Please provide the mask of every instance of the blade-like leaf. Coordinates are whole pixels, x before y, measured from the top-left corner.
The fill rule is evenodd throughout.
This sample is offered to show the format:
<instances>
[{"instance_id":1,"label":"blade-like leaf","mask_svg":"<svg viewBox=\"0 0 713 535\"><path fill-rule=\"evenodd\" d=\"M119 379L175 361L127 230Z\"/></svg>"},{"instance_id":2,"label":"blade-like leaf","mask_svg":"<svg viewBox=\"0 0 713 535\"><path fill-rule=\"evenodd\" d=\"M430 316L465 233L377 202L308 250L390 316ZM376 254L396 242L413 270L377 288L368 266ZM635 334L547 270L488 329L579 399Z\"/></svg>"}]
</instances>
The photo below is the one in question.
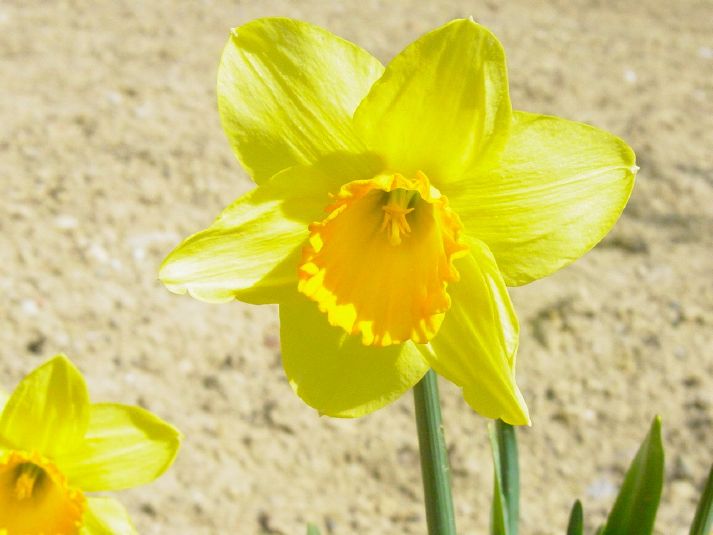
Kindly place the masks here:
<instances>
[{"instance_id":1,"label":"blade-like leaf","mask_svg":"<svg viewBox=\"0 0 713 535\"><path fill-rule=\"evenodd\" d=\"M497 469L494 483L493 498L490 523L490 535L508 535L507 517L505 510L505 500L498 480Z\"/></svg>"},{"instance_id":2,"label":"blade-like leaf","mask_svg":"<svg viewBox=\"0 0 713 535\"><path fill-rule=\"evenodd\" d=\"M496 420L489 428L494 465L494 489L491 513L491 535L517 535L518 529L519 507L519 472L517 442L514 427L500 420Z\"/></svg>"},{"instance_id":3,"label":"blade-like leaf","mask_svg":"<svg viewBox=\"0 0 713 535\"><path fill-rule=\"evenodd\" d=\"M661 437L661 419L657 416L654 420L647 436L641 445L625 477L624 482L612 510L609 515L603 535L651 535L662 490L664 466L664 452Z\"/></svg>"},{"instance_id":4,"label":"blade-like leaf","mask_svg":"<svg viewBox=\"0 0 713 535\"><path fill-rule=\"evenodd\" d=\"M318 527L314 524L309 523L307 527L307 535L320 535L320 531Z\"/></svg>"},{"instance_id":5,"label":"blade-like leaf","mask_svg":"<svg viewBox=\"0 0 713 535\"><path fill-rule=\"evenodd\" d=\"M576 500L572 508L569 520L567 531L567 535L583 535L583 511L581 503L579 500Z\"/></svg>"},{"instance_id":6,"label":"blade-like leaf","mask_svg":"<svg viewBox=\"0 0 713 535\"><path fill-rule=\"evenodd\" d=\"M690 532L690 535L708 535L713 528L713 464L708 474L708 478L699 503L696 512Z\"/></svg>"}]
</instances>

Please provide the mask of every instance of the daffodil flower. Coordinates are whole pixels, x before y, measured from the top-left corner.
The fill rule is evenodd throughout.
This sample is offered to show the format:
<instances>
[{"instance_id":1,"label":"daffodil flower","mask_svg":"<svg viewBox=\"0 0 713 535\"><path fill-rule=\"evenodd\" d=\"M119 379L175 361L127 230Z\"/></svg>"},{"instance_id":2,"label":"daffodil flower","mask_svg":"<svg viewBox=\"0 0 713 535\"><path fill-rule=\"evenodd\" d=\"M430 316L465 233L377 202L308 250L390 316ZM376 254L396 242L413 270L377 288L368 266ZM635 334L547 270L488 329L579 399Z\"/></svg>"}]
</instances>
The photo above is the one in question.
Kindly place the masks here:
<instances>
[{"instance_id":1,"label":"daffodil flower","mask_svg":"<svg viewBox=\"0 0 713 535\"><path fill-rule=\"evenodd\" d=\"M60 355L50 360L27 375L5 402L5 396L0 395L0 406L5 405L0 417L0 535L127 535L136 533L125 509L112 498L88 495L84 493L130 488L150 482L163 473L172 463L179 447L180 435L173 427L141 408L109 403L90 403L84 379L67 358Z\"/></svg>"},{"instance_id":2,"label":"daffodil flower","mask_svg":"<svg viewBox=\"0 0 713 535\"><path fill-rule=\"evenodd\" d=\"M164 260L159 277L171 291L214 303L232 300L280 304L282 358L291 386L304 401L326 416L357 417L384 406L412 387L430 367L462 388L465 400L481 414L515 424L528 424L529 416L514 375L519 326L505 285L521 285L550 274L586 253L608 232L622 211L632 190L636 169L633 151L620 139L594 127L549 116L511 110L504 52L496 37L473 20L455 20L417 39L385 66L361 48L313 25L284 18L259 19L233 30L223 54L218 77L218 105L223 126L237 157L258 186L226 208L212 225L185 240Z\"/></svg>"}]
</instances>

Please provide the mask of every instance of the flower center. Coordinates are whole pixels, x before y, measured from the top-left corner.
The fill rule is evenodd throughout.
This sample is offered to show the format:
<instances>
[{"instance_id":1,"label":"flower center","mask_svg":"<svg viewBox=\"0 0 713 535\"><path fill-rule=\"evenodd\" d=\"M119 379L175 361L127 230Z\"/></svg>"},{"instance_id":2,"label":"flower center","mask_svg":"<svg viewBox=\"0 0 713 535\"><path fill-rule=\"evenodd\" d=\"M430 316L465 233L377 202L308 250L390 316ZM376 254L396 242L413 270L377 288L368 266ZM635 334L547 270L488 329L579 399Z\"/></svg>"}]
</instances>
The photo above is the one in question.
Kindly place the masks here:
<instances>
[{"instance_id":1,"label":"flower center","mask_svg":"<svg viewBox=\"0 0 713 535\"><path fill-rule=\"evenodd\" d=\"M447 201L429 182L426 176L419 172L412 180L398 174L381 175L369 180L353 181L343 186L327 209L328 215L324 220L310 225L310 235L299 270L298 290L317 303L332 325L341 327L350 334L361 334L363 344L384 346L412 340L418 343L427 343L437 332L450 303L446 288L448 282L457 280L459 274L451 262L467 250L460 240L461 223L449 208Z\"/></svg>"},{"instance_id":2,"label":"flower center","mask_svg":"<svg viewBox=\"0 0 713 535\"><path fill-rule=\"evenodd\" d=\"M42 468L30 462L26 462L18 465L15 469L15 486L14 493L17 501L21 501L31 499L36 486L40 489L45 481L47 475Z\"/></svg>"},{"instance_id":3,"label":"flower center","mask_svg":"<svg viewBox=\"0 0 713 535\"><path fill-rule=\"evenodd\" d=\"M392 246L400 245L402 241L401 236L402 234L406 235L410 233L411 229L406 219L406 215L412 212L415 208L409 206L411 202L416 196L417 192L402 189L398 189L388 193L388 201L382 208L384 215L382 226L382 230L386 230L388 236L389 242Z\"/></svg>"},{"instance_id":4,"label":"flower center","mask_svg":"<svg viewBox=\"0 0 713 535\"><path fill-rule=\"evenodd\" d=\"M79 531L85 506L85 499L81 492L68 486L66 479L53 463L36 453L29 454L13 450L0 464L0 532L9 535L76 535Z\"/></svg>"}]
</instances>

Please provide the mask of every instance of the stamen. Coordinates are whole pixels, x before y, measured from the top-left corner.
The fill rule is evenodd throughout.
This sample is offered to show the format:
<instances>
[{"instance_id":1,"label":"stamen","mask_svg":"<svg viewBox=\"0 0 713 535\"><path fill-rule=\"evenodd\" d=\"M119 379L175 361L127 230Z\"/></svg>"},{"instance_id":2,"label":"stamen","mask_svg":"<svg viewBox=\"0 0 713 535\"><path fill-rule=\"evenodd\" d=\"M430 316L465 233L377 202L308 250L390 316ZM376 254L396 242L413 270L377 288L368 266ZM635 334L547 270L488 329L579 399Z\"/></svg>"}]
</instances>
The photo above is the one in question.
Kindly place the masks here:
<instances>
[{"instance_id":1,"label":"stamen","mask_svg":"<svg viewBox=\"0 0 713 535\"><path fill-rule=\"evenodd\" d=\"M32 497L36 487L40 487L46 475L42 467L30 462L19 464L16 468L16 475L14 492L17 500L20 501L28 499Z\"/></svg>"},{"instance_id":2,"label":"stamen","mask_svg":"<svg viewBox=\"0 0 713 535\"><path fill-rule=\"evenodd\" d=\"M384 212L384 217L382 222L381 231L386 230L390 245L397 246L402 243L401 235L406 236L410 234L411 228L405 216L415 209L409 205L417 193L416 192L403 189L397 189L388 193L388 201L386 205L381 208Z\"/></svg>"}]
</instances>

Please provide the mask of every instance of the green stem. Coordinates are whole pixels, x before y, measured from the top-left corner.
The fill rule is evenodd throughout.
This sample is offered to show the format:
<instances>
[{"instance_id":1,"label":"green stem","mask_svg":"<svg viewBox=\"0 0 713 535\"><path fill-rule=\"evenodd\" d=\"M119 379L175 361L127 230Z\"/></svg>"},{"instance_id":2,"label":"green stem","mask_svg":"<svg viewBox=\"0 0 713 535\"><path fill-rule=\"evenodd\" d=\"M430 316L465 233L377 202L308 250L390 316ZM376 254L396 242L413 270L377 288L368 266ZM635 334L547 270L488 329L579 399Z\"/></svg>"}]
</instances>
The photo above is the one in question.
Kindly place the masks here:
<instances>
[{"instance_id":1,"label":"green stem","mask_svg":"<svg viewBox=\"0 0 713 535\"><path fill-rule=\"evenodd\" d=\"M519 518L519 466L517 441L515 428L501 420L496 420L491 427L491 441L495 463L496 490L499 494L498 499L502 497L501 510L505 517L503 521L506 535L517 535ZM492 503L496 505L496 499Z\"/></svg>"},{"instance_id":2,"label":"green stem","mask_svg":"<svg viewBox=\"0 0 713 535\"><path fill-rule=\"evenodd\" d=\"M419 442L421 465L428 530L429 535L456 535L454 512L450 484L450 478L448 460L442 424L437 381L437 375L430 369L423 378L414 388L414 400Z\"/></svg>"}]
</instances>

